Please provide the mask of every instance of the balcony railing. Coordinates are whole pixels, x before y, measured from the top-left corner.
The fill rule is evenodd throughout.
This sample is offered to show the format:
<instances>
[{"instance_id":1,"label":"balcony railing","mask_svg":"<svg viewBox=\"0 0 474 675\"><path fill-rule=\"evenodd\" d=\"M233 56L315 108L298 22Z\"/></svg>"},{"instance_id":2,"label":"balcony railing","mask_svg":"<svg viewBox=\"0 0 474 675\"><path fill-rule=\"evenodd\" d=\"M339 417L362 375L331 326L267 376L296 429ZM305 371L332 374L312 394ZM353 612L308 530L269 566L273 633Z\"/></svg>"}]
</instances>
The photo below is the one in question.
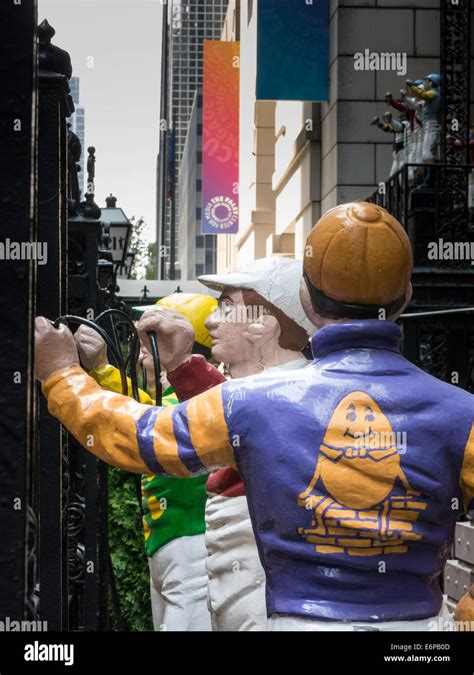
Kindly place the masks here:
<instances>
[{"instance_id":1,"label":"balcony railing","mask_svg":"<svg viewBox=\"0 0 474 675\"><path fill-rule=\"evenodd\" d=\"M474 217L473 208L468 207L474 196L474 165L437 164L433 165L406 164L366 200L381 205L400 221L407 231L414 251L415 266L427 267L466 268L471 267L471 259L462 253L467 251L466 244L474 243ZM445 247L444 254L442 248L445 243L452 244ZM436 255L439 248L440 255Z\"/></svg>"}]
</instances>

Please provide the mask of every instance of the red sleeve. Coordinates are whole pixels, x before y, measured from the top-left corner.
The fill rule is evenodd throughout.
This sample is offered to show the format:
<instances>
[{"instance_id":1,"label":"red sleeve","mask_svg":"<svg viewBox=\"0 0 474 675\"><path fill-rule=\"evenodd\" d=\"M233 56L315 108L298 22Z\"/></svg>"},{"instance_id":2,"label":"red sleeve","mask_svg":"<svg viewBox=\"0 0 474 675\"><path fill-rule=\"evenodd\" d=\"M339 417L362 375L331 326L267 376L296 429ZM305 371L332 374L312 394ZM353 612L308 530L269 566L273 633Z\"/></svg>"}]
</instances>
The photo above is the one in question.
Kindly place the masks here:
<instances>
[{"instance_id":1,"label":"red sleeve","mask_svg":"<svg viewBox=\"0 0 474 675\"><path fill-rule=\"evenodd\" d=\"M208 364L204 356L200 355L193 355L189 360L181 365L173 371L167 373L167 377L177 396L180 401L185 401L226 381L226 378L213 366Z\"/></svg>"},{"instance_id":2,"label":"red sleeve","mask_svg":"<svg viewBox=\"0 0 474 675\"><path fill-rule=\"evenodd\" d=\"M226 497L236 497L245 495L245 488L238 472L233 468L223 468L210 473L207 481L206 488L208 494L220 494Z\"/></svg>"},{"instance_id":3,"label":"red sleeve","mask_svg":"<svg viewBox=\"0 0 474 675\"><path fill-rule=\"evenodd\" d=\"M390 105L395 109L401 112L406 112L407 108L407 107L403 100L397 100L393 99L390 101Z\"/></svg>"}]
</instances>

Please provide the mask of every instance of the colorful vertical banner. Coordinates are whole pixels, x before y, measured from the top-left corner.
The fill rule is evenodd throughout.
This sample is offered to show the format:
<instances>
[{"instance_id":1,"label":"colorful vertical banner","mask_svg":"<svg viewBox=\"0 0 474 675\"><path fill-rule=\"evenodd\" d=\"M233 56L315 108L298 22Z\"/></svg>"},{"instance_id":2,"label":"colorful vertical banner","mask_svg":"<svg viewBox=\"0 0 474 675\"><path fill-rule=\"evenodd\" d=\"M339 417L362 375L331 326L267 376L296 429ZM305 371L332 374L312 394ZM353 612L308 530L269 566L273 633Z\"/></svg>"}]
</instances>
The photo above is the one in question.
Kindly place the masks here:
<instances>
[{"instance_id":1,"label":"colorful vertical banner","mask_svg":"<svg viewBox=\"0 0 474 675\"><path fill-rule=\"evenodd\" d=\"M329 0L258 0L257 27L257 72L256 99L261 100L327 101L329 97Z\"/></svg>"},{"instance_id":2,"label":"colorful vertical banner","mask_svg":"<svg viewBox=\"0 0 474 675\"><path fill-rule=\"evenodd\" d=\"M240 46L238 42L204 41L203 100L202 176L202 234L229 234L238 232L239 222L239 96L240 74Z\"/></svg>"}]
</instances>

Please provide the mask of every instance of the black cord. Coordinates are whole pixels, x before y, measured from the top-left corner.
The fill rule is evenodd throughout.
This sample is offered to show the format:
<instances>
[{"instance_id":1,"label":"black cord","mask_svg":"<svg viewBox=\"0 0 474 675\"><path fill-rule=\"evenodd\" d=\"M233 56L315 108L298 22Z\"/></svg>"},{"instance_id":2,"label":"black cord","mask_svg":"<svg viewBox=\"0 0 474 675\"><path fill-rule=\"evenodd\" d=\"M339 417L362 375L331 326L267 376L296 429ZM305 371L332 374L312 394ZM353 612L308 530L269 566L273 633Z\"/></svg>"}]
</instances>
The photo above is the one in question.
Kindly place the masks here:
<instances>
[{"instance_id":1,"label":"black cord","mask_svg":"<svg viewBox=\"0 0 474 675\"><path fill-rule=\"evenodd\" d=\"M68 324L69 322L87 326L98 333L103 339L111 353L115 361L120 373L122 388L122 394L128 395L128 387L123 357L106 331L97 324L85 318L72 315L63 315L55 320L53 324L56 329L58 329L61 323Z\"/></svg>"},{"instance_id":2,"label":"black cord","mask_svg":"<svg viewBox=\"0 0 474 675\"><path fill-rule=\"evenodd\" d=\"M140 347L139 337L137 332L135 331L131 342L129 358L130 364L130 376L132 387L132 393L135 400L140 401L138 385L138 381L137 370Z\"/></svg>"},{"instance_id":3,"label":"black cord","mask_svg":"<svg viewBox=\"0 0 474 675\"><path fill-rule=\"evenodd\" d=\"M111 315L117 315L122 317L129 325L132 331L132 332L136 332L135 326L133 322L126 312L122 310L118 309L107 309L97 316L95 320L96 323L100 323L104 317Z\"/></svg>"},{"instance_id":4,"label":"black cord","mask_svg":"<svg viewBox=\"0 0 474 675\"><path fill-rule=\"evenodd\" d=\"M161 373L161 368L158 348L156 335L154 331L148 331L147 334L149 338L152 353L154 369L155 385L155 403L158 407L162 405L162 392L160 375Z\"/></svg>"},{"instance_id":5,"label":"black cord","mask_svg":"<svg viewBox=\"0 0 474 675\"><path fill-rule=\"evenodd\" d=\"M138 403L140 400L139 395L137 369L137 365L139 354L139 341L138 334L133 321L130 318L123 310L111 308L113 309L107 309L97 316L95 321L98 323L108 317L110 317L112 329L114 336L116 345L119 349L118 340L113 321L113 316L118 316L127 322L133 336L131 343L130 352L124 364L125 373L129 365L130 376L132 388L132 396Z\"/></svg>"},{"instance_id":6,"label":"black cord","mask_svg":"<svg viewBox=\"0 0 474 675\"><path fill-rule=\"evenodd\" d=\"M138 385L137 369L140 345L138 334L135 329L131 344L129 358L130 356L130 375L132 387L132 393L135 400L140 401ZM144 512L142 499L141 480L140 476L134 474L134 479L138 502L142 519L144 518Z\"/></svg>"}]
</instances>

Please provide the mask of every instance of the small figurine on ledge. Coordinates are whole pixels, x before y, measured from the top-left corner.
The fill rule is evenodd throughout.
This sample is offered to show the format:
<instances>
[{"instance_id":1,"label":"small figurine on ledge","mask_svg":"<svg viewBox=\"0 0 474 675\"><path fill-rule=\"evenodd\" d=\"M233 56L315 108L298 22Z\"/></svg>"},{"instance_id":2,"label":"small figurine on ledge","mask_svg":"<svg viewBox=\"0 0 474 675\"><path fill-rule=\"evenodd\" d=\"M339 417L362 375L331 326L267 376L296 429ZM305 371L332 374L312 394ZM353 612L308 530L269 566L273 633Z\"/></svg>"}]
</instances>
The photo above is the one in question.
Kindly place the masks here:
<instances>
[{"instance_id":1,"label":"small figurine on ledge","mask_svg":"<svg viewBox=\"0 0 474 675\"><path fill-rule=\"evenodd\" d=\"M435 164L439 159L441 135L441 127L440 120L442 99L440 90L441 78L439 74L431 73L423 81L423 86L417 85L415 81L409 80L406 81L409 92L414 98L422 102L422 107L421 112L423 131L422 156L422 163L430 165ZM432 187L434 179L434 175L433 171L428 171L423 187Z\"/></svg>"},{"instance_id":2,"label":"small figurine on ledge","mask_svg":"<svg viewBox=\"0 0 474 675\"><path fill-rule=\"evenodd\" d=\"M406 90L400 89L400 99L394 99L390 91L385 94L385 99L386 103L398 111L405 114L409 124L406 131L405 164L422 164L422 153L423 133L421 119L421 103L414 96L408 96ZM410 166L408 170L408 178L411 183L414 180L416 169ZM422 81L417 79L416 84L422 87Z\"/></svg>"},{"instance_id":3,"label":"small figurine on ledge","mask_svg":"<svg viewBox=\"0 0 474 675\"><path fill-rule=\"evenodd\" d=\"M466 143L462 139L457 136L453 134L448 134L446 137L447 141L450 142L451 146L457 150L462 151L466 147ZM474 166L474 124L471 124L469 128L469 137L468 141L469 157L469 164Z\"/></svg>"},{"instance_id":4,"label":"small figurine on ledge","mask_svg":"<svg viewBox=\"0 0 474 675\"><path fill-rule=\"evenodd\" d=\"M375 116L370 124L376 126L386 133L390 133L394 134L392 153L393 162L390 171L390 177L394 175L398 170L402 168L406 161L406 156L405 152L408 142L407 134L409 129L409 125L405 113L401 113L398 120L393 119L392 114L387 111L382 115L382 122L378 116Z\"/></svg>"}]
</instances>

